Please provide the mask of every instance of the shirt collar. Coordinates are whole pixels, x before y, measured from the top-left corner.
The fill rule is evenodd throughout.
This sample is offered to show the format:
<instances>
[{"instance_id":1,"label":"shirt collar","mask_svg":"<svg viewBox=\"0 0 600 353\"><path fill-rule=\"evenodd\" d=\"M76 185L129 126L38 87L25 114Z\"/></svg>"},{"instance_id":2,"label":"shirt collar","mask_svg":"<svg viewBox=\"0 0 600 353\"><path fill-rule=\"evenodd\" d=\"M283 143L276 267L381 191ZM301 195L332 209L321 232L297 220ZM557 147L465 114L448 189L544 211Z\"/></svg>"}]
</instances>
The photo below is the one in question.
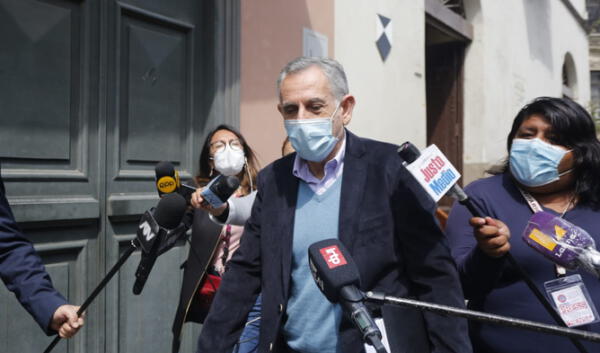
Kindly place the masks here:
<instances>
[{"instance_id":1,"label":"shirt collar","mask_svg":"<svg viewBox=\"0 0 600 353\"><path fill-rule=\"evenodd\" d=\"M324 175L322 179L319 179L313 175L309 168L308 162L296 154L293 167L293 175L309 184L317 184L328 178L328 176L334 176L338 175L343 164L345 155L346 145L346 133L344 130L344 135L341 147L333 158L326 163L324 169Z\"/></svg>"}]
</instances>

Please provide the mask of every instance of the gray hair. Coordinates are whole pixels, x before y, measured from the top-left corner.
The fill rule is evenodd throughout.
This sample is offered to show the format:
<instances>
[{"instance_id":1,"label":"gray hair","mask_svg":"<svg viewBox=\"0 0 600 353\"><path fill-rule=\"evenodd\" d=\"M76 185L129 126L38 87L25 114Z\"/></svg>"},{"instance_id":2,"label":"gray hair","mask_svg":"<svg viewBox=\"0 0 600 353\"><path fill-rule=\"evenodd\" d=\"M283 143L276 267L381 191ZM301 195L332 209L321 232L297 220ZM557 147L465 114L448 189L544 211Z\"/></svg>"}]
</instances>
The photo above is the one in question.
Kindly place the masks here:
<instances>
[{"instance_id":1,"label":"gray hair","mask_svg":"<svg viewBox=\"0 0 600 353\"><path fill-rule=\"evenodd\" d=\"M280 72L277 82L277 91L280 96L280 87L283 80L289 75L303 71L313 66L318 66L328 79L331 92L336 99L340 102L342 98L349 93L346 75L341 64L334 59L322 57L307 57L303 56L295 59L288 63Z\"/></svg>"}]
</instances>

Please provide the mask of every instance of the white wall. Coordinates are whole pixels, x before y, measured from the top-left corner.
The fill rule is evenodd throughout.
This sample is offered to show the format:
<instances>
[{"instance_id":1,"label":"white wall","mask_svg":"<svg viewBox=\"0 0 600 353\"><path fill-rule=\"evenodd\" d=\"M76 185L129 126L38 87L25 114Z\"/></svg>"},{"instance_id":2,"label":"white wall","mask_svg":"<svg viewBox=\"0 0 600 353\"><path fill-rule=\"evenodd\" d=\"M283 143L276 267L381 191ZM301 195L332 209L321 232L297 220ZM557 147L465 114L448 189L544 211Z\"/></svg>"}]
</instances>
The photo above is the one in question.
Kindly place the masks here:
<instances>
[{"instance_id":1,"label":"white wall","mask_svg":"<svg viewBox=\"0 0 600 353\"><path fill-rule=\"evenodd\" d=\"M426 137L425 86L424 33L425 19L423 2L412 0L336 0L335 5L335 58L342 63L347 74L351 93L355 95L357 103L349 129L358 135L399 144L409 139L421 147L425 147ZM383 62L376 47L376 13L391 18L393 29L392 48L387 60Z\"/></svg>"},{"instance_id":2,"label":"white wall","mask_svg":"<svg viewBox=\"0 0 600 353\"><path fill-rule=\"evenodd\" d=\"M473 26L473 42L467 47L464 68L464 177L466 183L482 176L485 169L503 159L506 154L505 140L515 115L524 104L538 96L562 96L562 66L567 51L574 57L577 74L577 101L587 108L590 92L587 35L561 1L539 0L465 0L467 19ZM426 142L425 61L425 24L424 1L408 0L336 0L335 5L335 56L345 67L349 80L350 90L357 97L357 105L350 129L360 135L395 143L411 140L422 148ZM377 12L392 19L393 27L392 50L386 62L382 62L375 45L375 22ZM581 0L576 0L574 4L578 9L585 4Z\"/></svg>"},{"instance_id":3,"label":"white wall","mask_svg":"<svg viewBox=\"0 0 600 353\"><path fill-rule=\"evenodd\" d=\"M565 54L569 51L574 58L577 73L578 87L576 100L586 108L589 101L590 92L587 35L560 1L484 0L467 0L467 15L474 27L474 40L468 48L465 60L465 138L464 142L465 182L481 177L484 169L501 160L506 154L505 140L515 115L524 104L538 96L562 96L562 67Z\"/></svg>"}]
</instances>

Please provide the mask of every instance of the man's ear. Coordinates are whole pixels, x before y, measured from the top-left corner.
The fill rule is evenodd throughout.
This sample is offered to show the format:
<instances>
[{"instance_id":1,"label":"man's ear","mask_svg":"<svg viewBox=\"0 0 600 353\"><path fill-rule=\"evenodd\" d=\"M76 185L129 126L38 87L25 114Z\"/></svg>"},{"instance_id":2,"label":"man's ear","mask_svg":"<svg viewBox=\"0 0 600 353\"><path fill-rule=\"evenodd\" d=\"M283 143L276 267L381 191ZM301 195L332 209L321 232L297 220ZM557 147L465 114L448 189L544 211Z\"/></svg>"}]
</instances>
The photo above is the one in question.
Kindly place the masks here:
<instances>
[{"instance_id":1,"label":"man's ear","mask_svg":"<svg viewBox=\"0 0 600 353\"><path fill-rule=\"evenodd\" d=\"M352 119L353 109L356 103L355 98L353 95L347 94L342 100L341 106L342 108L342 121L344 126L348 125Z\"/></svg>"}]
</instances>

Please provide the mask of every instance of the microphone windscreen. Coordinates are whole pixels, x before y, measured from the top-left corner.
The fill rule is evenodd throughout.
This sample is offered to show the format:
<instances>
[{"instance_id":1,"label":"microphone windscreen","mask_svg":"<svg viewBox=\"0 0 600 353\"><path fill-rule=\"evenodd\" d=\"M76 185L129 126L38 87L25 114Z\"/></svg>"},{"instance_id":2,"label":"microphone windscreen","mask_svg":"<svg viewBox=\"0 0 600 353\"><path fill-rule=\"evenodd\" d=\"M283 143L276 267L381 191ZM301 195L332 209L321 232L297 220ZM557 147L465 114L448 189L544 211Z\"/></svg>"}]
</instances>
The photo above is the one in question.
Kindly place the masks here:
<instances>
[{"instance_id":1,"label":"microphone windscreen","mask_svg":"<svg viewBox=\"0 0 600 353\"><path fill-rule=\"evenodd\" d=\"M160 195L166 194L174 192L178 188L179 184L178 175L172 163L165 161L160 161L155 167L156 185Z\"/></svg>"},{"instance_id":2,"label":"microphone windscreen","mask_svg":"<svg viewBox=\"0 0 600 353\"><path fill-rule=\"evenodd\" d=\"M413 144L408 141L404 143L399 147L398 152L400 156L406 163L410 164L414 162L421 154L420 150Z\"/></svg>"},{"instance_id":3,"label":"microphone windscreen","mask_svg":"<svg viewBox=\"0 0 600 353\"><path fill-rule=\"evenodd\" d=\"M162 197L159 201L153 213L153 216L158 224L162 227L169 230L176 228L180 224L187 207L185 199L177 193L170 193Z\"/></svg>"},{"instance_id":4,"label":"microphone windscreen","mask_svg":"<svg viewBox=\"0 0 600 353\"><path fill-rule=\"evenodd\" d=\"M222 176L222 181L215 183L213 187L213 191L221 200L226 201L238 188L240 184L239 179L235 176Z\"/></svg>"},{"instance_id":5,"label":"microphone windscreen","mask_svg":"<svg viewBox=\"0 0 600 353\"><path fill-rule=\"evenodd\" d=\"M218 207L228 200L231 196L238 188L240 184L239 179L234 176L229 176L219 175L213 179L202 192L201 194L205 202L209 204L213 207Z\"/></svg>"},{"instance_id":6,"label":"microphone windscreen","mask_svg":"<svg viewBox=\"0 0 600 353\"><path fill-rule=\"evenodd\" d=\"M350 285L360 287L360 276L358 270L354 261L345 247L338 239L327 239L315 243L310 246L308 250L309 262L311 272L315 281L328 300L334 303L338 302L340 290L344 287Z\"/></svg>"},{"instance_id":7,"label":"microphone windscreen","mask_svg":"<svg viewBox=\"0 0 600 353\"><path fill-rule=\"evenodd\" d=\"M524 232L522 237L525 242L534 249L548 258L555 263L564 267L572 269L576 268L579 255L584 248L595 247L594 239L583 229L561 218L547 212L537 212L532 215Z\"/></svg>"}]
</instances>

